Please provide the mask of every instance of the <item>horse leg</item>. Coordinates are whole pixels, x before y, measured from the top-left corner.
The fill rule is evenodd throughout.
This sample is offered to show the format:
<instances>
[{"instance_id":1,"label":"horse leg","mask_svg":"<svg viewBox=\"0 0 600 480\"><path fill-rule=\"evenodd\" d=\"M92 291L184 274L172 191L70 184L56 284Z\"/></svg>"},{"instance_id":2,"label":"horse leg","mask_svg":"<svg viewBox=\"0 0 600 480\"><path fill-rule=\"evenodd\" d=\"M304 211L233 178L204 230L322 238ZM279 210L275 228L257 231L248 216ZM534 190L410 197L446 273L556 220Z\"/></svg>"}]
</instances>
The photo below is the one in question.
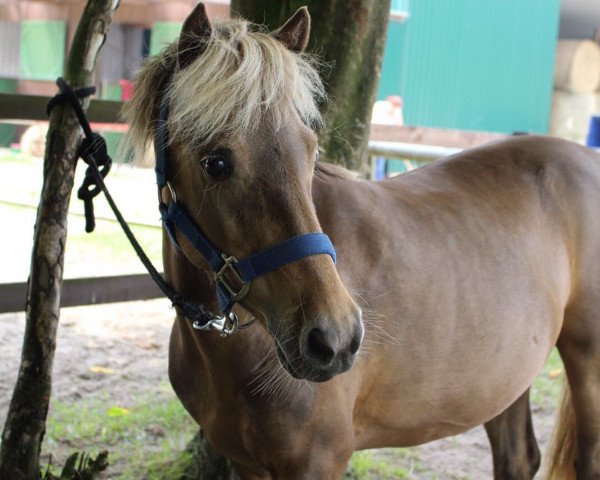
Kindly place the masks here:
<instances>
[{"instance_id":1,"label":"horse leg","mask_svg":"<svg viewBox=\"0 0 600 480\"><path fill-rule=\"evenodd\" d=\"M564 363L571 392L571 403L574 413L574 423L576 439L575 462L576 480L600 480L600 330L595 331L590 328L587 336L561 336L558 343L558 348Z\"/></svg>"},{"instance_id":2,"label":"horse leg","mask_svg":"<svg viewBox=\"0 0 600 480\"><path fill-rule=\"evenodd\" d=\"M529 388L507 409L484 425L490 442L493 456L494 480L531 480L539 468L541 457L533 429L529 399Z\"/></svg>"},{"instance_id":3,"label":"horse leg","mask_svg":"<svg viewBox=\"0 0 600 480\"><path fill-rule=\"evenodd\" d=\"M272 480L273 476L269 472L265 471L261 471L254 469L248 468L248 467L234 462L230 462L233 467L235 474L234 475L232 471L227 478L219 479L222 480Z\"/></svg>"},{"instance_id":4,"label":"horse leg","mask_svg":"<svg viewBox=\"0 0 600 480\"><path fill-rule=\"evenodd\" d=\"M335 456L324 454L315 453L321 457L316 459L312 457L303 464L295 462L278 471L273 477L277 480L312 480L316 479L323 480L339 480L343 479L351 456L351 452L345 452Z\"/></svg>"}]
</instances>

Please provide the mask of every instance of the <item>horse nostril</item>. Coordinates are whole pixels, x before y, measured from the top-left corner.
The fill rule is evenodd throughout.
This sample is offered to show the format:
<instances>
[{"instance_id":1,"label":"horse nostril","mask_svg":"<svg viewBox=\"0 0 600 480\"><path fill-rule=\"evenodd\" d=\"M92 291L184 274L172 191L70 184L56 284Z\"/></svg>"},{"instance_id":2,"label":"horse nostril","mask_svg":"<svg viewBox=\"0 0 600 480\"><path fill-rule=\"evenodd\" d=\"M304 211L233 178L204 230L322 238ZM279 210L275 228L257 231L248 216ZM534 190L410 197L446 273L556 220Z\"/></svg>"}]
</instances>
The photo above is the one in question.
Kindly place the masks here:
<instances>
[{"instance_id":1,"label":"horse nostril","mask_svg":"<svg viewBox=\"0 0 600 480\"><path fill-rule=\"evenodd\" d=\"M351 354L356 354L359 349L361 342L361 336L359 335L355 335L351 342L349 347L350 349Z\"/></svg>"},{"instance_id":2,"label":"horse nostril","mask_svg":"<svg viewBox=\"0 0 600 480\"><path fill-rule=\"evenodd\" d=\"M307 338L307 352L312 359L316 360L323 365L329 365L335 356L335 351L332 347L327 335L319 328L313 328L310 332Z\"/></svg>"}]
</instances>

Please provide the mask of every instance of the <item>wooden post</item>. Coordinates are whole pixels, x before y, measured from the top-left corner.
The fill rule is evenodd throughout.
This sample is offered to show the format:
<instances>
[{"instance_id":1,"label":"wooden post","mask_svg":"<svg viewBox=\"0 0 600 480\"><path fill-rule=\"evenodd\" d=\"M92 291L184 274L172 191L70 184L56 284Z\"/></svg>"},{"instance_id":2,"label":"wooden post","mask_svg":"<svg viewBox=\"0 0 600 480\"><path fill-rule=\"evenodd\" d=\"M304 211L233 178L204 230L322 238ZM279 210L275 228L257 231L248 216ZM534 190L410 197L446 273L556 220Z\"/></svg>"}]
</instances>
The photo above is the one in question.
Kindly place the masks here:
<instances>
[{"instance_id":1,"label":"wooden post","mask_svg":"<svg viewBox=\"0 0 600 480\"><path fill-rule=\"evenodd\" d=\"M3 433L0 454L0 480L39 480L39 453L44 434L51 391L51 377L56 341L67 230L67 215L77 159L77 152L81 139L81 128L70 105L57 105L51 113L44 164L44 179L35 228L27 301L26 324L21 363ZM88 0L75 35L63 77L74 90L91 84L97 56L105 40L114 12L119 5L119 0ZM89 104L86 99L84 109Z\"/></svg>"}]
</instances>

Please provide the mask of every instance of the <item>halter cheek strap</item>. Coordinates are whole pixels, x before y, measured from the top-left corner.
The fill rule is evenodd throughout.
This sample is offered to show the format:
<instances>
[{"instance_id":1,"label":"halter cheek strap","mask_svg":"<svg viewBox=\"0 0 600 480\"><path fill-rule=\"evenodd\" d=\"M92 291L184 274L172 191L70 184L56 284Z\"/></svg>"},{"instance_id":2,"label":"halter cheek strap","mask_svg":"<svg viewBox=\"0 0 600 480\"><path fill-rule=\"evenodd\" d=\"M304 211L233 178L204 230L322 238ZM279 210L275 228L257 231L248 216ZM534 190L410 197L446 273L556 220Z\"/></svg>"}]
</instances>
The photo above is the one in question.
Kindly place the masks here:
<instances>
[{"instance_id":1,"label":"halter cheek strap","mask_svg":"<svg viewBox=\"0 0 600 480\"><path fill-rule=\"evenodd\" d=\"M159 209L163 223L172 242L180 249L175 233L175 229L183 234L197 251L204 257L215 274L218 301L222 312L227 316L235 303L245 297L249 290L251 281L270 272L308 256L324 254L330 255L335 264L336 258L335 250L328 236L322 232L308 233L293 237L241 260L222 252L209 240L182 205L178 203L171 187L167 180L168 166L168 134L167 129L168 99L166 95L161 104L155 140L157 185L159 190ZM171 198L166 204L162 199L161 192L164 187L171 189Z\"/></svg>"}]
</instances>

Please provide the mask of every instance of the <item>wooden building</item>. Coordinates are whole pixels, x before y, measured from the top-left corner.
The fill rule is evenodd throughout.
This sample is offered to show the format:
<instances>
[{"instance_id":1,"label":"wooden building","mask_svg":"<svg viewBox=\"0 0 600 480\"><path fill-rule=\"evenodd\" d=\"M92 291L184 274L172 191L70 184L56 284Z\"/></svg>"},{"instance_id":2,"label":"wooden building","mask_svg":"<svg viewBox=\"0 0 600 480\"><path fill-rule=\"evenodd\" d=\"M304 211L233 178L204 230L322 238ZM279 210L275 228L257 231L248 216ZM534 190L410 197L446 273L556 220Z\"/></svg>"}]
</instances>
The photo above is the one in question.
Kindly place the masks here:
<instances>
[{"instance_id":1,"label":"wooden building","mask_svg":"<svg viewBox=\"0 0 600 480\"><path fill-rule=\"evenodd\" d=\"M0 0L0 92L42 95L52 95L56 92L55 79L62 74L65 58L86 0ZM183 22L197 1L193 0L121 0L99 62L94 83L98 87L98 95L102 98L118 100L125 99L129 90L129 83L144 57L157 52L176 37ZM210 17L229 17L229 0L213 0L205 2ZM13 125L0 125L0 146L7 146L20 135Z\"/></svg>"},{"instance_id":2,"label":"wooden building","mask_svg":"<svg viewBox=\"0 0 600 480\"><path fill-rule=\"evenodd\" d=\"M0 90L10 89L22 93L49 95L54 92L53 80L61 73L67 50L86 0L0 0ZM114 86L118 86L120 80L130 80L144 55L161 48L164 42L173 38L179 30L181 24L197 0L121 0L99 65L97 83L103 86L102 96L115 97ZM206 1L208 15L225 17L229 15L229 6L226 0Z\"/></svg>"}]
</instances>

